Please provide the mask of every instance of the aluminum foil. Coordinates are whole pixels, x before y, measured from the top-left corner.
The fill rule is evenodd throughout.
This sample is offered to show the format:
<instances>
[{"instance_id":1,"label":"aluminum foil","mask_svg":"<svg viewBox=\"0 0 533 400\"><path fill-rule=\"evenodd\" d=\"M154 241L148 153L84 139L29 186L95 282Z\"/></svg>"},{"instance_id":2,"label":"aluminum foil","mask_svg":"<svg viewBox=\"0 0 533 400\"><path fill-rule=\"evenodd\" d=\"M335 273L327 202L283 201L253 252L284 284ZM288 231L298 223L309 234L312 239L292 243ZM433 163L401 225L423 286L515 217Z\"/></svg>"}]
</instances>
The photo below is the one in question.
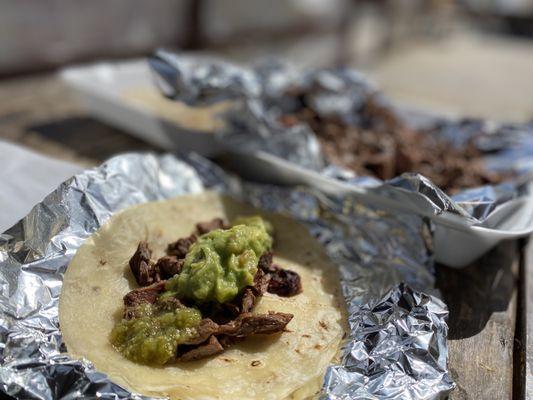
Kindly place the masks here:
<instances>
[{"instance_id":1,"label":"aluminum foil","mask_svg":"<svg viewBox=\"0 0 533 400\"><path fill-rule=\"evenodd\" d=\"M224 146L246 152L263 151L304 167L373 191L382 196L395 199L401 198L412 204L414 209L424 208L435 214L449 212L461 216L467 224L494 227L487 218L500 205L527 196L533 196L533 124L497 124L476 120L448 120L417 112L398 109L360 74L350 69L332 69L326 68L297 72L289 66L278 62L269 62L248 68L240 67L221 61L160 50L149 61L160 88L169 97L194 105L204 105L220 100L233 100L234 107L220 117L225 121L223 130L218 133ZM290 113L292 100L283 94L294 89L305 94L306 100L320 116L335 116L350 124L360 124L358 111L370 96L377 102L393 108L409 124L420 127L432 126L438 134L459 145L476 133L484 132L477 140L478 147L488 152L486 163L489 169L512 169L519 174L519 179L497 186L488 186L462 191L451 198L426 178L418 174L405 174L386 182L363 176L356 176L351 172L326 164L316 138L310 128L302 124L291 127L281 126L278 121L282 111ZM525 216L522 221L521 231L533 233L533 219Z\"/></svg>"},{"instance_id":2,"label":"aluminum foil","mask_svg":"<svg viewBox=\"0 0 533 400\"><path fill-rule=\"evenodd\" d=\"M169 155L129 154L115 157L98 168L84 172L67 181L35 207L24 219L0 236L0 389L20 399L66 399L89 398L112 399L145 399L115 384L105 375L95 370L89 361L69 359L62 341L58 318L58 305L63 275L70 260L83 241L115 213L131 205L209 189L219 190L263 208L288 214L304 223L325 247L340 269L342 285L348 310L350 331L343 347L342 363L328 368L320 396L324 399L385 399L416 398L431 399L444 398L453 387L446 366L446 306L432 295L434 282L430 237L427 224L418 216L388 212L363 206L351 197L329 197L309 190L247 183L229 175L201 157L193 155L181 160Z\"/></svg>"}]
</instances>

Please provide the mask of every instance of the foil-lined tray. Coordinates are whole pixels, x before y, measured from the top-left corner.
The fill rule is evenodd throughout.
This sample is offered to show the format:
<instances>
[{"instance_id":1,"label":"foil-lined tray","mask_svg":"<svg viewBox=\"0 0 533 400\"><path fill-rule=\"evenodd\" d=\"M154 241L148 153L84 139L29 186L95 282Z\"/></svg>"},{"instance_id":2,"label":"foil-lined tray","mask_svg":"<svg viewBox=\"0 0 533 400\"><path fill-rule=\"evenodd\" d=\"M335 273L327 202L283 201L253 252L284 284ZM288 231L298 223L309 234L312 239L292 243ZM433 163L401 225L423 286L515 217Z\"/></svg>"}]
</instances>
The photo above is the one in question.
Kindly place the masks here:
<instances>
[{"instance_id":1,"label":"foil-lined tray","mask_svg":"<svg viewBox=\"0 0 533 400\"><path fill-rule=\"evenodd\" d=\"M434 294L433 258L428 223L414 214L393 213L363 205L352 195L331 196L309 189L247 183L228 174L200 156L191 155L182 161L170 155L128 154L113 158L99 167L82 173L67 181L33 208L25 218L0 236L0 388L6 393L20 399L66 399L89 398L114 399L146 399L115 384L105 375L95 370L89 361L70 359L62 339L58 317L58 305L63 275L71 259L84 240L117 212L131 205L197 192L207 189L218 190L249 202L258 207L287 214L304 223L326 248L331 258L340 268L342 286L347 306L350 330L342 351L342 363L328 367L320 395L322 399L374 398L379 399L443 399L454 387L447 370L446 307Z\"/></svg>"},{"instance_id":2,"label":"foil-lined tray","mask_svg":"<svg viewBox=\"0 0 533 400\"><path fill-rule=\"evenodd\" d=\"M224 61L191 55L177 54L160 50L149 61L158 85L166 96L194 106L211 104L221 101L231 101L234 106L221 116L225 123L218 133L220 146L233 153L234 167L251 177L275 183L304 184L331 193L348 192L358 197L361 201L395 211L410 211L429 218L435 223L435 255L437 260L451 266L464 266L478 257L501 240L523 236L533 232L533 124L496 124L480 120L452 121L419 112L403 110L394 106L360 74L350 69L321 69L297 71L287 65L275 62L261 64L250 68L238 66ZM501 184L466 189L453 196L448 195L424 176L414 173L402 175L387 181L357 175L326 162L317 139L311 129L304 124L284 127L279 121L280 113L291 108L291 98L284 94L291 91L305 94L306 101L313 104L313 110L322 116L334 116L347 123L357 126L359 115L357 111L369 98L394 110L409 125L418 127L433 126L433 131L459 145L478 131L484 133L476 138L476 146L490 153L485 159L487 167L494 170L513 169L518 177Z\"/></svg>"}]
</instances>

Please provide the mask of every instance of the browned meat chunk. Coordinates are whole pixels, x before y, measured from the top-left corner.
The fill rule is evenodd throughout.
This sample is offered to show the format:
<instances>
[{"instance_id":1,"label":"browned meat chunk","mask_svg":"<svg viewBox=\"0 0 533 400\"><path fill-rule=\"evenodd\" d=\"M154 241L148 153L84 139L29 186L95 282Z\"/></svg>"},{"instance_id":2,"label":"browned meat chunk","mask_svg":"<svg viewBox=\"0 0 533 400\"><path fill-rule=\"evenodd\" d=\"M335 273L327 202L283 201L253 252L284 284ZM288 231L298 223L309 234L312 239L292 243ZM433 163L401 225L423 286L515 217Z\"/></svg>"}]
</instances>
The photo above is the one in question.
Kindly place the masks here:
<instances>
[{"instance_id":1,"label":"browned meat chunk","mask_svg":"<svg viewBox=\"0 0 533 400\"><path fill-rule=\"evenodd\" d=\"M151 284L160 280L159 272L155 265L151 260L152 251L148 246L147 242L141 240L136 251L130 260L129 263L130 268L137 282L141 286L146 286Z\"/></svg>"},{"instance_id":2,"label":"browned meat chunk","mask_svg":"<svg viewBox=\"0 0 533 400\"><path fill-rule=\"evenodd\" d=\"M124 296L123 301L125 306L123 316L126 319L130 319L136 317L136 308L140 305L146 303L154 304L158 297L161 292L164 291L165 285L165 281L160 281L149 286L144 287L135 289L128 293Z\"/></svg>"},{"instance_id":3,"label":"browned meat chunk","mask_svg":"<svg viewBox=\"0 0 533 400\"><path fill-rule=\"evenodd\" d=\"M198 334L195 338L184 344L178 346L177 360L186 361L195 360L216 354L235 343L242 340L246 337L256 334L270 334L282 332L286 326L293 318L293 314L270 312L267 314L258 314L244 313L240 315L234 320L222 325L217 324L210 319L204 318L197 329Z\"/></svg>"},{"instance_id":4,"label":"browned meat chunk","mask_svg":"<svg viewBox=\"0 0 533 400\"><path fill-rule=\"evenodd\" d=\"M302 292L302 286L300 277L297 273L272 264L272 252L267 252L260 257L258 265L260 270L264 271L268 277L268 292L285 297L293 296Z\"/></svg>"},{"instance_id":5,"label":"browned meat chunk","mask_svg":"<svg viewBox=\"0 0 533 400\"><path fill-rule=\"evenodd\" d=\"M292 314L274 312L270 312L267 314L259 314L243 313L236 319L224 325L221 325L218 331L221 334L238 337L246 337L255 334L270 334L283 331L288 323L292 320L293 316Z\"/></svg>"},{"instance_id":6,"label":"browned meat chunk","mask_svg":"<svg viewBox=\"0 0 533 400\"><path fill-rule=\"evenodd\" d=\"M196 228L198 232L199 235L201 235L209 232L216 229L228 229L230 226L226 224L223 219L219 218L214 218L213 220L196 224Z\"/></svg>"},{"instance_id":7,"label":"browned meat chunk","mask_svg":"<svg viewBox=\"0 0 533 400\"><path fill-rule=\"evenodd\" d=\"M151 285L141 288L135 289L125 295L123 299L124 303L127 307L139 305L143 303L155 303L159 294L164 291L165 285L165 281L161 281Z\"/></svg>"},{"instance_id":8,"label":"browned meat chunk","mask_svg":"<svg viewBox=\"0 0 533 400\"><path fill-rule=\"evenodd\" d=\"M302 292L302 286L300 277L297 273L290 270L284 269L273 265L269 273L270 279L268 285L268 292L284 297L290 297L298 294Z\"/></svg>"},{"instance_id":9,"label":"browned meat chunk","mask_svg":"<svg viewBox=\"0 0 533 400\"><path fill-rule=\"evenodd\" d=\"M266 274L259 268L254 278L254 286L245 288L245 289L240 300L240 305L239 309L240 313L244 313L252 311L256 304L258 300L267 290L269 283L270 275Z\"/></svg>"},{"instance_id":10,"label":"browned meat chunk","mask_svg":"<svg viewBox=\"0 0 533 400\"><path fill-rule=\"evenodd\" d=\"M265 252L260 258L258 264L258 268L264 271L264 272L268 272L271 265L272 264L273 254L272 252Z\"/></svg>"},{"instance_id":11,"label":"browned meat chunk","mask_svg":"<svg viewBox=\"0 0 533 400\"><path fill-rule=\"evenodd\" d=\"M180 272L182 268L184 260L183 258L179 259L175 256L164 256L157 261L156 267L159 271L160 277L163 279L169 279Z\"/></svg>"},{"instance_id":12,"label":"browned meat chunk","mask_svg":"<svg viewBox=\"0 0 533 400\"><path fill-rule=\"evenodd\" d=\"M307 124L315 133L325 156L328 161L350 169L359 175L368 175L387 180L406 172L415 172L423 174L441 188L452 193L462 188L498 183L513 176L513 172L497 171L490 171L486 168L483 151L475 145L475 139L484 133L482 127L475 128L475 122L472 127L479 130L461 146L453 145L441 132L448 129L461 129L463 123L467 128L472 121L466 120L450 127L436 125L430 128L414 129L406 124L393 109L379 101L373 96L369 96L358 112L358 123L349 124L336 116L322 116L303 95L286 94L297 97L301 105L290 114L281 116L280 121L283 125L289 127L301 123Z\"/></svg>"},{"instance_id":13,"label":"browned meat chunk","mask_svg":"<svg viewBox=\"0 0 533 400\"><path fill-rule=\"evenodd\" d=\"M195 347L184 346L180 346L178 349L179 352L177 358L180 361L189 361L196 360L208 357L219 353L223 351L224 347L220 344L216 336L210 336L206 342L200 344Z\"/></svg>"},{"instance_id":14,"label":"browned meat chunk","mask_svg":"<svg viewBox=\"0 0 533 400\"><path fill-rule=\"evenodd\" d=\"M189 250L190 247L197 239L196 235L193 234L188 237L179 239L175 242L169 244L167 248L167 254L170 255L175 256L179 259L184 258Z\"/></svg>"}]
</instances>

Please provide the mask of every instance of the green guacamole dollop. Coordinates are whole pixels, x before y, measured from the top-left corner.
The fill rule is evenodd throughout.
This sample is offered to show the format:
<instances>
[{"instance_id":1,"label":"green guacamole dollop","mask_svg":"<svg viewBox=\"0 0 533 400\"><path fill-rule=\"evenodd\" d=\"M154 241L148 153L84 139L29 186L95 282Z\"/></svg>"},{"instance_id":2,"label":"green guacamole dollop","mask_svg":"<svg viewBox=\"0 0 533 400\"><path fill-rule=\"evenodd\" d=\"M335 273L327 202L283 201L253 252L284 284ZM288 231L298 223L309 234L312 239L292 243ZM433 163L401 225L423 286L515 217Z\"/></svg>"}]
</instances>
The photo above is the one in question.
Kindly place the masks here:
<instances>
[{"instance_id":1,"label":"green guacamole dollop","mask_svg":"<svg viewBox=\"0 0 533 400\"><path fill-rule=\"evenodd\" d=\"M271 234L272 228L269 223L258 216L237 219L231 228L224 230L220 229L212 231L199 237L196 243L191 246L187 255L181 272L166 283L166 290L181 299L188 299L198 303L214 302L223 303L228 302L235 298L244 287L253 285L253 279L256 272L260 256L272 247L273 240Z\"/></svg>"},{"instance_id":2,"label":"green guacamole dollop","mask_svg":"<svg viewBox=\"0 0 533 400\"><path fill-rule=\"evenodd\" d=\"M199 325L202 318L200 311L194 308L178 308L173 310L163 309L157 305L145 304L136 307L135 318L127 320L123 319L112 329L110 340L113 346L127 358L138 363L153 365L164 365L176 355L178 345L197 336L195 327Z\"/></svg>"}]
</instances>

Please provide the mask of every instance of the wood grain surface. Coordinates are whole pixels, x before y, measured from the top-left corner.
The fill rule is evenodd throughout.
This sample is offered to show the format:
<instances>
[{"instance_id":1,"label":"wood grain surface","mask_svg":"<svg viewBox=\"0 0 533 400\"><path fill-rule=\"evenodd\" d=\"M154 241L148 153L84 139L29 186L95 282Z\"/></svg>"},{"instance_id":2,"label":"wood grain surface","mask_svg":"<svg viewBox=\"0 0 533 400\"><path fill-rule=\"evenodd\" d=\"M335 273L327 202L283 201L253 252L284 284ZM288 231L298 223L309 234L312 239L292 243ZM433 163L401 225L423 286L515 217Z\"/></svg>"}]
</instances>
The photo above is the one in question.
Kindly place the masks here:
<instances>
[{"instance_id":1,"label":"wood grain surface","mask_svg":"<svg viewBox=\"0 0 533 400\"><path fill-rule=\"evenodd\" d=\"M522 354L525 361L523 373L524 387L523 394L525 399L533 399L533 241L531 237L524 251L523 276L524 281L522 287L524 291L523 302L524 321L523 328L524 330L522 338L523 342L522 349Z\"/></svg>"},{"instance_id":2,"label":"wood grain surface","mask_svg":"<svg viewBox=\"0 0 533 400\"><path fill-rule=\"evenodd\" d=\"M516 282L519 266L519 255L517 243L513 241L503 243L471 265L461 270L440 266L437 273L438 285L449 308L449 365L451 375L457 386L449 397L454 400L481 399L511 399L513 391L513 352L515 329L517 292Z\"/></svg>"}]
</instances>

